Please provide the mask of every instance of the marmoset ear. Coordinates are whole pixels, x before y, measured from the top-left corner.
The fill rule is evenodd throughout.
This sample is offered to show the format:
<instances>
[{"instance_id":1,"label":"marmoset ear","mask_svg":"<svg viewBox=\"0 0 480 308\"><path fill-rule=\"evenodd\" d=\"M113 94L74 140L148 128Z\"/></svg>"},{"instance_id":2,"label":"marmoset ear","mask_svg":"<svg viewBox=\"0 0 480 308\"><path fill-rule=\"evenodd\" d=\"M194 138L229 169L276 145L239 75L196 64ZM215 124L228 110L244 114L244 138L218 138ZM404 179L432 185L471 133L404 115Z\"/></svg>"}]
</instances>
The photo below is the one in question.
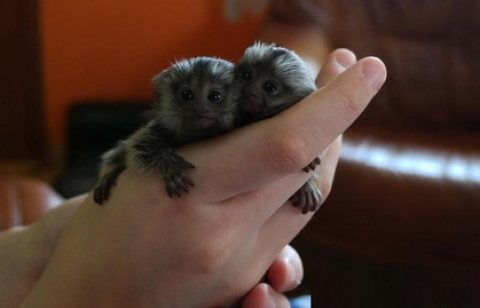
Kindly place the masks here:
<instances>
[{"instance_id":1,"label":"marmoset ear","mask_svg":"<svg viewBox=\"0 0 480 308\"><path fill-rule=\"evenodd\" d=\"M154 93L155 101L157 101L159 97L165 82L166 76L169 70L170 69L166 69L162 71L154 76L151 80L151 84L152 84L154 89Z\"/></svg>"}]
</instances>

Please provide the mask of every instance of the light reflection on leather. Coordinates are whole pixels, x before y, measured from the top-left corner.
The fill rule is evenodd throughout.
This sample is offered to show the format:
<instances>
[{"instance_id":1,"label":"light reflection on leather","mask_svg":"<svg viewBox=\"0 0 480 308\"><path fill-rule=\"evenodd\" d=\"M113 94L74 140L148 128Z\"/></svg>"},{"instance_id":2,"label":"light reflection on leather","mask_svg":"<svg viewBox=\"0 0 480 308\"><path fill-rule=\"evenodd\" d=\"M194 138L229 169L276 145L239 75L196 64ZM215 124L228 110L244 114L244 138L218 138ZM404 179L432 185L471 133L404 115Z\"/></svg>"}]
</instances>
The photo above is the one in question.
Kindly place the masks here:
<instances>
[{"instance_id":1,"label":"light reflection on leather","mask_svg":"<svg viewBox=\"0 0 480 308\"><path fill-rule=\"evenodd\" d=\"M349 142L345 142L342 146L341 158L345 160L367 165L374 168L383 169L390 172L415 176L430 178L445 178L454 181L480 183L480 157L475 157L469 158L452 155L443 155L437 152L432 152L417 150L396 150L382 146L364 142L356 144Z\"/></svg>"}]
</instances>

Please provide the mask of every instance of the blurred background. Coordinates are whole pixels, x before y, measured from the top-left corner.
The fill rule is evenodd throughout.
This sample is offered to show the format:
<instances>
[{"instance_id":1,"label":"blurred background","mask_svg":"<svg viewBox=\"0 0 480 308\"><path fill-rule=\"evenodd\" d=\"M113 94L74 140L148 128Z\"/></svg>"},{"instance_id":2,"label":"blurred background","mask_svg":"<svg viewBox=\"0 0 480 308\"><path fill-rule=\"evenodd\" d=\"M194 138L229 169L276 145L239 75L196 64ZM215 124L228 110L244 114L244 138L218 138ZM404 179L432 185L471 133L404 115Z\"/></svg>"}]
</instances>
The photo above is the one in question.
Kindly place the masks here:
<instances>
[{"instance_id":1,"label":"blurred background","mask_svg":"<svg viewBox=\"0 0 480 308\"><path fill-rule=\"evenodd\" d=\"M273 41L296 50L314 70L319 69L329 50L340 47L350 48L360 57L376 54L387 64L388 80L367 110L346 133L333 189L327 201L294 242L305 263L306 271L305 281L297 292L313 294L314 307L480 307L480 15L480 2L468 0L451 1L383 0L280 0L270 1L210 0L198 1L176 0L96 1L0 0L0 63L4 73L0 75L0 188L0 229L31 223L50 207L36 203L33 207L26 202L25 195L40 194L67 197L89 190L94 184L99 155L141 124L152 100L150 78L176 59L201 55L216 56L235 61L255 39Z\"/></svg>"},{"instance_id":2,"label":"blurred background","mask_svg":"<svg viewBox=\"0 0 480 308\"><path fill-rule=\"evenodd\" d=\"M152 98L150 80L152 76L167 67L176 59L201 55L216 56L232 60L238 59L246 46L252 42L262 17L249 14L236 23L228 22L225 17L225 9L222 0L194 1L158 1L148 0L116 2L109 0L79 2L73 1L33 0L21 1L1 0L1 30L0 62L4 72L0 84L0 143L0 171L10 173L32 174L52 181L68 161L70 149L68 144L86 140L69 140L70 134L69 128L81 130L87 135L104 134L110 129L108 123L102 126L97 120L98 127L79 127L78 121L84 121L85 116L99 117L104 115L89 103L149 103ZM79 120L71 110L76 106L82 114ZM89 111L77 106L84 103L90 104ZM114 106L102 106L111 109L102 113L108 117ZM121 114L126 116L129 110Z\"/></svg>"}]
</instances>

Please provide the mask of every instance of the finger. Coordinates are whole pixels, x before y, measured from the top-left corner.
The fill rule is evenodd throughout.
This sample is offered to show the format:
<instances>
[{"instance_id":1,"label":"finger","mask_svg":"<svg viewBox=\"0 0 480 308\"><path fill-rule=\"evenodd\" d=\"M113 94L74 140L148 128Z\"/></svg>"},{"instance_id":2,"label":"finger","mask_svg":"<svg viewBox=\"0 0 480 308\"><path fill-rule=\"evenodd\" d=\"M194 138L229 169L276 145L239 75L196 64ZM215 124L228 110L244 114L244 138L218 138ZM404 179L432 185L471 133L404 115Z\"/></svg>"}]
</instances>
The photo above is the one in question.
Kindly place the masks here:
<instances>
[{"instance_id":1,"label":"finger","mask_svg":"<svg viewBox=\"0 0 480 308\"><path fill-rule=\"evenodd\" d=\"M333 51L326 61L321 70L318 76L316 81L317 85L322 86L345 70L345 68L349 67L355 63L356 59L355 55L350 51L346 49L338 49ZM214 186L213 182L210 186L204 187L201 182L199 185L197 182L197 186L196 190L206 190L205 188L213 187ZM229 183L222 181L224 174L215 174L219 177L217 183ZM205 157L207 159L211 158L213 161L206 161L206 163L213 163L219 156L213 157L209 156ZM286 199L280 195L280 200L282 200L280 204L284 203ZM234 161L232 162L228 162L228 164L233 165L238 163L238 161ZM224 189L226 188L223 187L217 191L224 191L230 193ZM249 203L249 199L250 200L247 196L243 196ZM213 169L208 171L214 172L217 170ZM224 199L222 195L219 199ZM273 189L277 189L277 187L272 187ZM191 195L195 196L195 193ZM203 195L209 195L208 193ZM304 182L302 177L302 182ZM235 151L238 149L234 149ZM297 185L293 185L294 187Z\"/></svg>"},{"instance_id":2,"label":"finger","mask_svg":"<svg viewBox=\"0 0 480 308\"><path fill-rule=\"evenodd\" d=\"M347 49L341 48L333 51L329 56L325 64L317 77L316 82L317 86L322 87L326 85L330 81L346 69L353 65L356 61L356 57L354 53Z\"/></svg>"},{"instance_id":3,"label":"finger","mask_svg":"<svg viewBox=\"0 0 480 308\"><path fill-rule=\"evenodd\" d=\"M347 68L353 65L356 60L355 54L347 49L341 48L332 52L319 74L316 81L317 85L322 86L340 74ZM255 198L257 200L264 200L264 204L283 204L291 194L300 183L304 183L304 177L297 177L295 184L291 182L290 183L291 177L282 181L280 181L273 186L266 190L255 192L256 196L247 195L242 197L250 203L251 198ZM332 157L324 161L324 163L319 167L317 167L318 172L322 178L318 180L320 190L323 200L328 195L333 178L334 172L338 161L341 139L340 137L336 139L334 146L339 150L334 152L329 152ZM265 200L265 196L269 196L271 192L286 192L286 194L274 194L274 200Z\"/></svg>"},{"instance_id":4,"label":"finger","mask_svg":"<svg viewBox=\"0 0 480 308\"><path fill-rule=\"evenodd\" d=\"M258 247L262 249L269 249L269 251L278 251L290 242L306 224L310 220L314 213L300 214L298 209L287 203L281 207L267 219L258 232ZM323 200L327 197L330 191L333 178L340 151L341 139L337 138L333 144L328 147L324 154L324 163L321 169L317 171L319 186Z\"/></svg>"},{"instance_id":5,"label":"finger","mask_svg":"<svg viewBox=\"0 0 480 308\"><path fill-rule=\"evenodd\" d=\"M313 173L306 173L298 171L280 179L261 188L241 194L223 202L222 204L229 213L229 216L248 225L258 227L250 229L252 233L257 233L260 228L276 213L280 205L285 204L292 195L311 177ZM317 185L323 200L326 199L330 191L336 167L339 157L341 142L341 137L339 137L322 153L323 162L314 173L317 175ZM301 216L301 209L297 208L296 216Z\"/></svg>"},{"instance_id":6,"label":"finger","mask_svg":"<svg viewBox=\"0 0 480 308\"><path fill-rule=\"evenodd\" d=\"M342 140L342 136L340 135L327 148L324 153L322 162L315 170L317 186L319 188L321 197L321 203L325 202L326 199L330 193L336 169L340 155L341 146Z\"/></svg>"},{"instance_id":7,"label":"finger","mask_svg":"<svg viewBox=\"0 0 480 308\"><path fill-rule=\"evenodd\" d=\"M245 207L253 206L251 200L256 200L262 204L284 204L295 191L304 183L308 177L296 175L284 179L270 185L266 188L247 193L231 200L232 204L236 204L235 210L239 212L233 216L238 217L244 216L247 213L253 213L250 211L255 211L255 218L261 225L277 208L262 207L260 211L253 209L245 211ZM317 179L318 186L321 194L322 202L326 199L330 191L339 156L341 141L341 136L338 136L322 155L323 159L323 163L316 167ZM350 51L346 49L336 49L329 57L322 69L317 79L317 84L321 86L344 71L346 67L349 67L355 63L356 59L355 55ZM239 201L244 200L244 206L238 206ZM244 221L251 221L244 218Z\"/></svg>"},{"instance_id":8,"label":"finger","mask_svg":"<svg viewBox=\"0 0 480 308\"><path fill-rule=\"evenodd\" d=\"M184 149L185 157L197 166L194 177L203 181L195 181L196 188L192 195L213 202L229 198L240 193L255 189L303 168L317 156L338 136L352 124L376 93L385 79L386 73L383 63L376 58L369 57L359 61L325 86L294 106L274 117L236 130L219 138L196 144ZM213 158L212 153L217 154Z\"/></svg>"},{"instance_id":9,"label":"finger","mask_svg":"<svg viewBox=\"0 0 480 308\"><path fill-rule=\"evenodd\" d=\"M384 64L377 58L370 57L361 60L331 81L324 87L309 97L272 120L272 126L278 122L283 124L274 137L278 139L270 142L270 146L279 152L276 163L279 170L296 170L298 165L302 166L307 164L348 127L364 109L383 83L386 75ZM274 147L279 144L279 148Z\"/></svg>"},{"instance_id":10,"label":"finger","mask_svg":"<svg viewBox=\"0 0 480 308\"><path fill-rule=\"evenodd\" d=\"M253 288L244 298L242 304L242 308L270 308L274 307L279 308L286 308L290 307L289 301L285 295L276 291L266 283L260 283Z\"/></svg>"},{"instance_id":11,"label":"finger","mask_svg":"<svg viewBox=\"0 0 480 308\"><path fill-rule=\"evenodd\" d=\"M256 233L265 223L278 209L278 207L283 205L308 179L309 175L303 172L299 172L284 177L259 189L254 190L240 194L220 203L232 220L243 222L236 225L240 228L245 229L245 226L249 226L249 233L244 235L248 237ZM301 210L297 209L300 216Z\"/></svg>"},{"instance_id":12,"label":"finger","mask_svg":"<svg viewBox=\"0 0 480 308\"><path fill-rule=\"evenodd\" d=\"M283 292L292 290L299 286L303 278L304 273L301 259L297 251L291 246L287 244L282 250L267 272L268 281L272 288L278 292Z\"/></svg>"}]
</instances>

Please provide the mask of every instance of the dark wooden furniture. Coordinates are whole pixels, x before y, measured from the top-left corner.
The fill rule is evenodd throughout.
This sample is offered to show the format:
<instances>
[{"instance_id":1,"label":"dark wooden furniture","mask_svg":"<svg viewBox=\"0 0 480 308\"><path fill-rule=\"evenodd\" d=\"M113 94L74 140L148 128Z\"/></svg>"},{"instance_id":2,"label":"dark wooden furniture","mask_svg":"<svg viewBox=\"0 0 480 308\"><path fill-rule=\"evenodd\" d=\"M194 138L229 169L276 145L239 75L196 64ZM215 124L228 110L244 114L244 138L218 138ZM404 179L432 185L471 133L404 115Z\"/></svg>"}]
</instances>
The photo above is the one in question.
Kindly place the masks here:
<instances>
[{"instance_id":1,"label":"dark wooden furniture","mask_svg":"<svg viewBox=\"0 0 480 308\"><path fill-rule=\"evenodd\" d=\"M30 159L44 156L46 144L45 139L44 120L45 116L42 107L42 95L41 84L38 0L0 0L0 66L1 70L0 77L0 145L0 159Z\"/></svg>"}]
</instances>

